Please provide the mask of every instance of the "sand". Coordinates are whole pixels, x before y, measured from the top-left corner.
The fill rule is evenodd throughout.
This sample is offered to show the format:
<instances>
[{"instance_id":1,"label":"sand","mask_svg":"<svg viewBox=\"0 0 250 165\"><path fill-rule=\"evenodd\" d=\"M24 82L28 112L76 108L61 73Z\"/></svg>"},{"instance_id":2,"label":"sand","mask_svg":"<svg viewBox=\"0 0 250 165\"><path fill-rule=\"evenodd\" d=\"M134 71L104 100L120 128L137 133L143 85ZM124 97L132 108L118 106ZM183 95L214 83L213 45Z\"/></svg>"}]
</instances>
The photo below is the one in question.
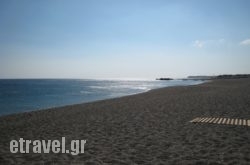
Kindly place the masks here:
<instances>
[{"instance_id":1,"label":"sand","mask_svg":"<svg viewBox=\"0 0 250 165\"><path fill-rule=\"evenodd\" d=\"M44 110L5 116L0 117L0 164L82 164L86 165L95 164L250 164L250 127L235 125L200 123L194 123L188 122L198 117L233 118L246 119L250 119L250 79L232 79L230 80L217 80L199 85L182 87L171 87L154 90L141 94L83 104L62 107ZM65 136L69 146L69 140L74 139L83 139L87 140L85 147L85 153L74 156L70 154L55 153L45 154L37 154L31 153L27 154L15 153L17 154L10 153L9 142L14 139L17 140L21 138L33 140L35 139L46 140L60 139Z\"/></svg>"}]
</instances>

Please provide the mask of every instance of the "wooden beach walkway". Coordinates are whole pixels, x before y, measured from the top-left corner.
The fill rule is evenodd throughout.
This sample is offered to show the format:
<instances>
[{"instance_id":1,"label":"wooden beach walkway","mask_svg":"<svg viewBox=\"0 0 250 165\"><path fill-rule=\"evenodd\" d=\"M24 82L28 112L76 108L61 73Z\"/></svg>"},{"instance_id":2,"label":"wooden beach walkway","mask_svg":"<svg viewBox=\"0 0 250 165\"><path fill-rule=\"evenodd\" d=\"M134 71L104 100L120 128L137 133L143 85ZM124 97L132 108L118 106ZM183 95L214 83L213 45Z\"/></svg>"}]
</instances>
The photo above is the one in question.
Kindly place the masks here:
<instances>
[{"instance_id":1,"label":"wooden beach walkway","mask_svg":"<svg viewBox=\"0 0 250 165\"><path fill-rule=\"evenodd\" d=\"M198 117L190 121L192 123L206 123L219 124L232 125L249 126L250 128L250 121L249 119L245 119L229 118L209 117Z\"/></svg>"}]
</instances>

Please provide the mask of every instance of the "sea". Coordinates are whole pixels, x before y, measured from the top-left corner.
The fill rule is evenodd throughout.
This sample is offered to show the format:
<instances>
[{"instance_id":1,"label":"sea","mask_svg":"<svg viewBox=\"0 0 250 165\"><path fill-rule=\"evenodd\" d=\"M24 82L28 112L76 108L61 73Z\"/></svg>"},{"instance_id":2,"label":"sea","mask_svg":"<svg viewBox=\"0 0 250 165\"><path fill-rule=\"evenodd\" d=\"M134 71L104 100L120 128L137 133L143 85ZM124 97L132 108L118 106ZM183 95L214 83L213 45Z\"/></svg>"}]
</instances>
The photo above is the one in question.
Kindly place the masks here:
<instances>
[{"instance_id":1,"label":"sea","mask_svg":"<svg viewBox=\"0 0 250 165\"><path fill-rule=\"evenodd\" d=\"M195 85L204 82L200 80L172 80L168 81L150 80L100 80L78 79L0 79L0 116L10 114L31 111L74 104L90 102L106 99L119 97L136 94L149 91L150 90L165 87L176 86L180 86Z\"/></svg>"}]
</instances>

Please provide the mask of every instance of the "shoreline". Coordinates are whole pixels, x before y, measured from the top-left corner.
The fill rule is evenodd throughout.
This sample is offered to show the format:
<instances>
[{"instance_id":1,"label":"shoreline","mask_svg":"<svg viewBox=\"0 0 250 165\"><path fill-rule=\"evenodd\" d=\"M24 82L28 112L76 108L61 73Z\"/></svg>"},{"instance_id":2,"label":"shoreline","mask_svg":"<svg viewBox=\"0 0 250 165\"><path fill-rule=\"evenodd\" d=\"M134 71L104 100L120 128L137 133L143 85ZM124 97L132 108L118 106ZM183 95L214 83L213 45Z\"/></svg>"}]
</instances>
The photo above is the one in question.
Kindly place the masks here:
<instances>
[{"instance_id":1,"label":"shoreline","mask_svg":"<svg viewBox=\"0 0 250 165\"><path fill-rule=\"evenodd\" d=\"M120 98L131 96L135 95L142 94L155 90L173 87L187 86L191 86L203 84L214 80L196 80L201 82L197 83L199 84L185 85L181 85L171 86L161 87L153 89L148 89L150 90L140 92L138 93L130 94L122 96L115 97L103 99L97 100L86 102L82 102L73 104L69 104L60 106L53 106L45 108L31 110L23 111L7 114L0 114L0 118L6 116L12 115L16 115L24 113L31 113L36 111L40 111L53 109L62 108L69 106L79 105L84 104L93 103L106 100L110 100ZM70 80L78 80L78 79L67 79ZM93 80L91 79L83 79L86 80ZM47 79L43 79L41 80L45 80ZM54 79L57 80L59 79ZM95 80L97 79L92 79ZM127 80L130 81L132 80ZM28 78L27 80L29 80ZM30 80L32 80L31 78ZM53 80L52 78L51 80ZM62 80L64 80L63 78ZM65 80L67 80L66 78ZM181 81L183 81L182 79Z\"/></svg>"},{"instance_id":2,"label":"shoreline","mask_svg":"<svg viewBox=\"0 0 250 165\"><path fill-rule=\"evenodd\" d=\"M144 93L88 103L86 103L30 112L10 115L0 117L0 163L10 164L27 163L31 164L35 163L40 164L53 161L58 164L69 164L75 162L79 162L87 164L176 164L216 163L219 164L246 164L250 162L250 128L241 126L231 125L220 125L204 123L199 123L195 124L188 121L198 117L217 117L250 119L250 79L232 79L230 80L216 80L197 85L159 88ZM22 138L31 140L40 139L38 140L61 139L61 137L66 137L66 139L86 139L86 144L85 153L74 156L67 154L33 154L35 153L23 154L19 153L13 154L9 152L9 144L10 140ZM67 142L66 146L71 145Z\"/></svg>"}]
</instances>

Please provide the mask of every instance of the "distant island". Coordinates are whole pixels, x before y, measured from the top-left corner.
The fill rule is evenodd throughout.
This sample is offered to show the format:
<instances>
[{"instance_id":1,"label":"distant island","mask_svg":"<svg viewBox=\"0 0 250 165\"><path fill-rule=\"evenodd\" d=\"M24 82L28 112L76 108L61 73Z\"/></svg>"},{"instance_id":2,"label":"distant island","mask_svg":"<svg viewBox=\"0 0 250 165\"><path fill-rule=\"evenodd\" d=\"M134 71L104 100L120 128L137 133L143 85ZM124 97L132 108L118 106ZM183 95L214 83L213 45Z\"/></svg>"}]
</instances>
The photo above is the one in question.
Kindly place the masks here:
<instances>
[{"instance_id":1,"label":"distant island","mask_svg":"<svg viewBox=\"0 0 250 165\"><path fill-rule=\"evenodd\" d=\"M156 78L156 80L174 80L171 78Z\"/></svg>"}]
</instances>

